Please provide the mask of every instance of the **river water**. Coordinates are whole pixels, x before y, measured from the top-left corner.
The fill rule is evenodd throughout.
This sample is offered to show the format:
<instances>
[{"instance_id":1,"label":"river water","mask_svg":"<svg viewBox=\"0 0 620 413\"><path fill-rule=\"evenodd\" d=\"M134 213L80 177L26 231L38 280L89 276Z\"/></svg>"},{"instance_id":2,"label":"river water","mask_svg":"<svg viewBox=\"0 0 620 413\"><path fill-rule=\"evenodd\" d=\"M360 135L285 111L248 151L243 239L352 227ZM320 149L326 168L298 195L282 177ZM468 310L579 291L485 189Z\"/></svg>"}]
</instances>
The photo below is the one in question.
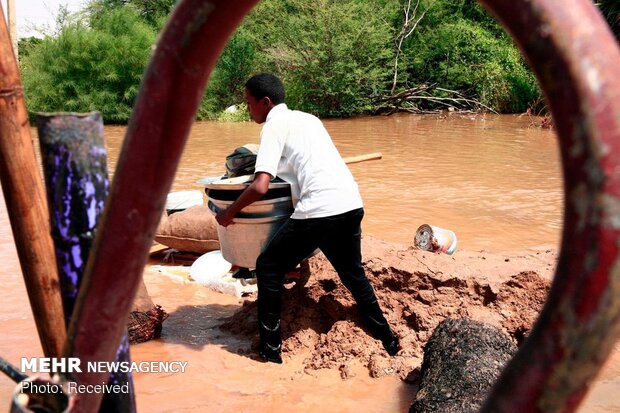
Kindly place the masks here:
<instances>
[{"instance_id":1,"label":"river water","mask_svg":"<svg viewBox=\"0 0 620 413\"><path fill-rule=\"evenodd\" d=\"M382 160L352 164L350 168L359 184L365 204L366 217L363 223L363 232L388 241L411 244L417 227L425 223L453 230L458 236L459 247L464 249L502 251L558 244L560 238L563 198L559 155L554 132L530 127L532 120L526 116L453 116L447 117L398 115L387 117L365 117L346 120L326 120L325 124L343 157L379 152L383 155ZM257 143L260 126L252 123L195 123L173 186L173 190L199 189L195 182L202 176L221 175L224 171L224 157L236 147L248 143ZM116 159L125 128L108 127L106 133L112 163Z\"/></svg>"},{"instance_id":2,"label":"river water","mask_svg":"<svg viewBox=\"0 0 620 413\"><path fill-rule=\"evenodd\" d=\"M325 124L343 157L381 151L383 159L349 165L359 184L365 204L364 234L388 241L411 245L417 227L425 223L453 230L458 235L458 249L505 252L539 248L558 248L561 233L563 200L561 168L556 137L553 131L533 127L531 118L524 116L470 115L424 116L402 114L388 117L365 117L343 120L326 120ZM361 367L353 379L342 381L336 372L302 373L301 359L292 360L286 367L276 369L235 355L235 343L218 341L213 329L219 318L230 314L240 303L233 297L225 297L179 279L145 274L150 293L173 316L164 324L169 338L132 347L134 360L186 360L192 365L191 375L173 378L150 374L136 376L140 411L159 412L175 411L270 412L288 411L309 412L318 409L329 412L406 412L414 390L392 377L371 380ZM41 354L13 242L4 200L0 204L0 269L4 290L0 315L0 355L18 365L20 357L36 357ZM224 157L236 147L248 143L257 143L260 126L252 123L225 123L197 122L192 130L171 191L203 189L195 182L202 177L221 175L224 170ZM615 395L620 387L618 355L614 355L581 411L602 412L620 411L620 400ZM126 127L105 126L110 171L113 175ZM12 382L0 376L0 406L8 406ZM186 323L178 326L174 321L183 315Z\"/></svg>"}]
</instances>

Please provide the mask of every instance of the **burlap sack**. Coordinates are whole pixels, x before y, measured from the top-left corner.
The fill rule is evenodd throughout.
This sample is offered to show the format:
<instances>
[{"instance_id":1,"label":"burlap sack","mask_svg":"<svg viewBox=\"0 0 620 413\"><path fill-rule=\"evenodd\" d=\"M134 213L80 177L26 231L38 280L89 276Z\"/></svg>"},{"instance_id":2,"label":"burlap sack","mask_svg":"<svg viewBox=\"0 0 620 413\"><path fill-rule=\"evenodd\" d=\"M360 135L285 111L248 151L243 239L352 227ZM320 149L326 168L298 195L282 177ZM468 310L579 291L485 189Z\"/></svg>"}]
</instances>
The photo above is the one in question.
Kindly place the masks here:
<instances>
[{"instance_id":1,"label":"burlap sack","mask_svg":"<svg viewBox=\"0 0 620 413\"><path fill-rule=\"evenodd\" d=\"M169 216L164 215L161 220L155 237L155 241L166 246L182 251L186 251L200 253L205 253L214 250L220 249L217 232L217 223L214 216L209 210L207 206L195 206L186 210L175 213Z\"/></svg>"}]
</instances>

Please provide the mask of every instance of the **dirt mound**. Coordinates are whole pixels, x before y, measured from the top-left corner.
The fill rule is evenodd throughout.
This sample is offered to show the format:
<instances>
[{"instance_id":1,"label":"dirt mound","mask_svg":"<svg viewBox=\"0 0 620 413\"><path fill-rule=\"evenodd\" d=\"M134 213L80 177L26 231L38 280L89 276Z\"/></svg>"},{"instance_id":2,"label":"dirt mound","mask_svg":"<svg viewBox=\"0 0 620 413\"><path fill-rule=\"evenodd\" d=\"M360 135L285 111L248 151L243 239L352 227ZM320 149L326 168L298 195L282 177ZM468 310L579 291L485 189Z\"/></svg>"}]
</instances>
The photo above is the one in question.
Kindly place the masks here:
<instances>
[{"instance_id":1,"label":"dirt mound","mask_svg":"<svg viewBox=\"0 0 620 413\"><path fill-rule=\"evenodd\" d=\"M304 288L289 286L284 294L282 329L284 355L311 350L304 363L306 370L326 368L339 369L344 379L349 375L349 363L356 359L367 367L373 377L396 373L403 379L411 378L422 361L424 345L439 322L449 317L456 318L466 317L502 328L518 343L527 335L545 300L557 258L555 251L547 250L519 256L507 256L483 252L471 252L461 251L452 256L434 254L383 242L370 238L363 241L364 266L387 318L401 342L402 351L392 359L386 354L379 341L372 338L363 328L354 301L323 254L316 255L310 262L312 276ZM243 307L220 327L224 330L253 340L253 348L257 345L256 302L247 300Z\"/></svg>"}]
</instances>

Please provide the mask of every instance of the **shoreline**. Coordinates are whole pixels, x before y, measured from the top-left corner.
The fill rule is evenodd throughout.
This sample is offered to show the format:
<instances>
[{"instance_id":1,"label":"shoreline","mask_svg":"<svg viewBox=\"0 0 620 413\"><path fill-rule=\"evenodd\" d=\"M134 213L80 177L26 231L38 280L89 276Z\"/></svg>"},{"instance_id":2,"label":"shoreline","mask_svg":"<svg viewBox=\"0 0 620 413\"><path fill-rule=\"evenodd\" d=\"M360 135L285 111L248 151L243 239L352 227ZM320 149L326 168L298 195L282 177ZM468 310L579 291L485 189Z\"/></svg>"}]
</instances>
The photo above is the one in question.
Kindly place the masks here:
<instances>
[{"instance_id":1,"label":"shoreline","mask_svg":"<svg viewBox=\"0 0 620 413\"><path fill-rule=\"evenodd\" d=\"M403 340L403 351L393 359L384 356L379 343L367 335L355 320L355 311L326 260L318 255L312 262L312 276L306 288L315 301L314 309L323 312L323 320L333 320L328 331L316 335L311 331L293 330L290 320L285 330L284 365L265 364L255 359L251 347L255 335L253 319L242 315L250 310L254 298L244 299L211 291L182 275L167 276L150 269L162 257L155 257L145 269L144 278L151 297L170 314L163 327L162 338L131 346L132 360L139 363L156 360L188 362L187 372L183 374L136 373L134 377L139 411L170 412L188 412L200 409L230 411L276 412L290 410L308 412L328 408L334 412L367 411L406 412L417 391L415 374L408 375L419 366L422 343L413 349L414 340L431 333L433 320L465 311L473 318L499 324L507 320L518 320L512 307L539 289L524 289L529 293L517 300L502 300L515 295L502 293L502 286L512 279L523 285L537 278L538 287L547 285L553 275L557 251L550 249L527 249L515 254L484 251L458 251L451 256L423 252L401 244L389 243L370 237L363 237L363 261L381 303ZM617 347L580 410L584 412L611 412L620 407L620 398L610 391L620 383L620 352ZM395 314L402 314L403 308L393 290L406 288L397 283L405 279L412 280L426 279L429 289L406 293L406 301L413 303L411 312L422 315L427 311L432 317L409 318L402 323L395 322ZM24 357L28 351L40 352L40 346L31 339L18 352ZM299 317L306 313L295 310L289 301L284 307L290 317ZM237 320L240 332L233 333L220 327ZM0 386L0 394L9 395L13 385L5 380ZM490 300L494 293L503 304L499 313ZM34 324L30 314L27 320L20 320L19 325ZM408 328L415 336L408 339L402 335ZM37 336L32 325L29 336ZM466 304L450 305L459 302L461 297ZM343 347L338 355L333 349ZM520 327L517 322L506 326ZM166 396L173 390L175 397Z\"/></svg>"},{"instance_id":2,"label":"shoreline","mask_svg":"<svg viewBox=\"0 0 620 413\"><path fill-rule=\"evenodd\" d=\"M466 307L472 318L501 326L502 315L494 310L485 311L485 294L503 294L502 285L516 276L521 286L526 285L528 293L535 290L539 299L555 269L556 250L529 251L512 255L480 251L460 251L451 256L429 253L400 244L390 243L366 236L362 241L364 264L386 315L401 338L403 349L396 357L390 358L384 353L379 342L368 336L357 320L355 307L330 265L321 254L311 260L311 277L303 292L297 291L295 285L289 285L285 293L283 309L284 366L276 366L257 361L252 348L256 343L254 297L238 299L234 296L210 291L180 274L168 276L146 270L145 281L154 301L170 312L170 318L165 320L161 339L132 347L132 357L147 357L151 350L162 346L176 354L190 354L197 350L199 360L192 359L188 370L190 377L206 384L209 378L245 388L239 395L228 388L218 399L228 408L247 411L253 398L269 398L269 405L277 411L282 408L273 398L282 397L298 411L311 411L297 399L300 385L310 383L318 392L312 397L314 405L326 407L323 397L337 396L338 392L324 386L339 388L344 405L366 412L369 405L377 406L373 411L406 412L416 393L417 370L421 362L423 343L431 334L435 323L450 315L464 315ZM402 279L426 279L428 289L417 298L397 282ZM421 316L404 318L399 315L405 310L401 302L410 300ZM361 386L368 394L359 401L353 401L347 395L351 386ZM522 327L508 301L504 309L515 331ZM266 385L256 384L257 377L275 381L277 390L268 390ZM195 362L204 367L209 363L214 368L206 377L195 370ZM137 376L138 382L153 383L153 376ZM170 288L181 293L173 299ZM520 307L526 306L531 301L521 300ZM394 293L395 286L404 291ZM236 399L229 401L224 394ZM138 396L138 400L152 397ZM460 298L468 302L465 307ZM540 277L530 275L539 272ZM521 273L529 274L523 279ZM169 384L178 382L178 377ZM410 325L417 323L417 329Z\"/></svg>"}]
</instances>

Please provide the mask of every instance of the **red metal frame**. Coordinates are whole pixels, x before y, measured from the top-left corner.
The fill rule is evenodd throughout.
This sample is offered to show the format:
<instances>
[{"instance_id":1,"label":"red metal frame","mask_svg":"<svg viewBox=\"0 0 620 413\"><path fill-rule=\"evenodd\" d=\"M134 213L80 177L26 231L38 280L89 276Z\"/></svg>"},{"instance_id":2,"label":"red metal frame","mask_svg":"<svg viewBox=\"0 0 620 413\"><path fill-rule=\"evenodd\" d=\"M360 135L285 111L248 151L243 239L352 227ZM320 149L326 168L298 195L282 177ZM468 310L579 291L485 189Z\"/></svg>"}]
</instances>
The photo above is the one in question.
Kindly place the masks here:
<instances>
[{"instance_id":1,"label":"red metal frame","mask_svg":"<svg viewBox=\"0 0 620 413\"><path fill-rule=\"evenodd\" d=\"M64 354L81 358L82 366L91 361L112 361L126 327L126 321L145 266L151 244L187 138L208 77L228 39L244 17L258 0L184 0L177 5L161 36L142 82L141 88L130 122L102 219L96 237L68 332L68 342ZM86 412L96 411L100 401L100 393L79 396L75 411ZM83 371L73 378L83 384L99 384L107 380L107 374Z\"/></svg>"},{"instance_id":2,"label":"red metal frame","mask_svg":"<svg viewBox=\"0 0 620 413\"><path fill-rule=\"evenodd\" d=\"M619 259L620 227L620 69L620 48L603 18L591 1L583 0L564 1L560 0L484 0L485 5L500 19L516 41L536 73L552 111L558 134L563 165L565 193L564 225L561 251L555 277L546 303L529 337L504 371L486 403L484 412L568 412L576 409L603 363L612 349L618 335L620 308L620 263Z\"/></svg>"},{"instance_id":3,"label":"red metal frame","mask_svg":"<svg viewBox=\"0 0 620 413\"><path fill-rule=\"evenodd\" d=\"M548 300L530 336L503 374L486 403L484 411L574 411L582 399L593 378L610 352L618 334L620 307L620 268L618 260L620 237L620 94L620 49L592 2L588 0L572 0L568 6L563 0L481 0L510 31L534 69L550 104L559 135L564 171L566 200L564 233L557 272ZM258 0L184 0L177 7L163 33L144 79L127 134L108 201L70 328L65 354L79 357L84 361L113 361L143 269L151 242L208 76L229 36ZM100 401L98 395L78 399L78 411L95 411ZM82 384L101 383L108 375L84 372L76 377Z\"/></svg>"}]
</instances>

